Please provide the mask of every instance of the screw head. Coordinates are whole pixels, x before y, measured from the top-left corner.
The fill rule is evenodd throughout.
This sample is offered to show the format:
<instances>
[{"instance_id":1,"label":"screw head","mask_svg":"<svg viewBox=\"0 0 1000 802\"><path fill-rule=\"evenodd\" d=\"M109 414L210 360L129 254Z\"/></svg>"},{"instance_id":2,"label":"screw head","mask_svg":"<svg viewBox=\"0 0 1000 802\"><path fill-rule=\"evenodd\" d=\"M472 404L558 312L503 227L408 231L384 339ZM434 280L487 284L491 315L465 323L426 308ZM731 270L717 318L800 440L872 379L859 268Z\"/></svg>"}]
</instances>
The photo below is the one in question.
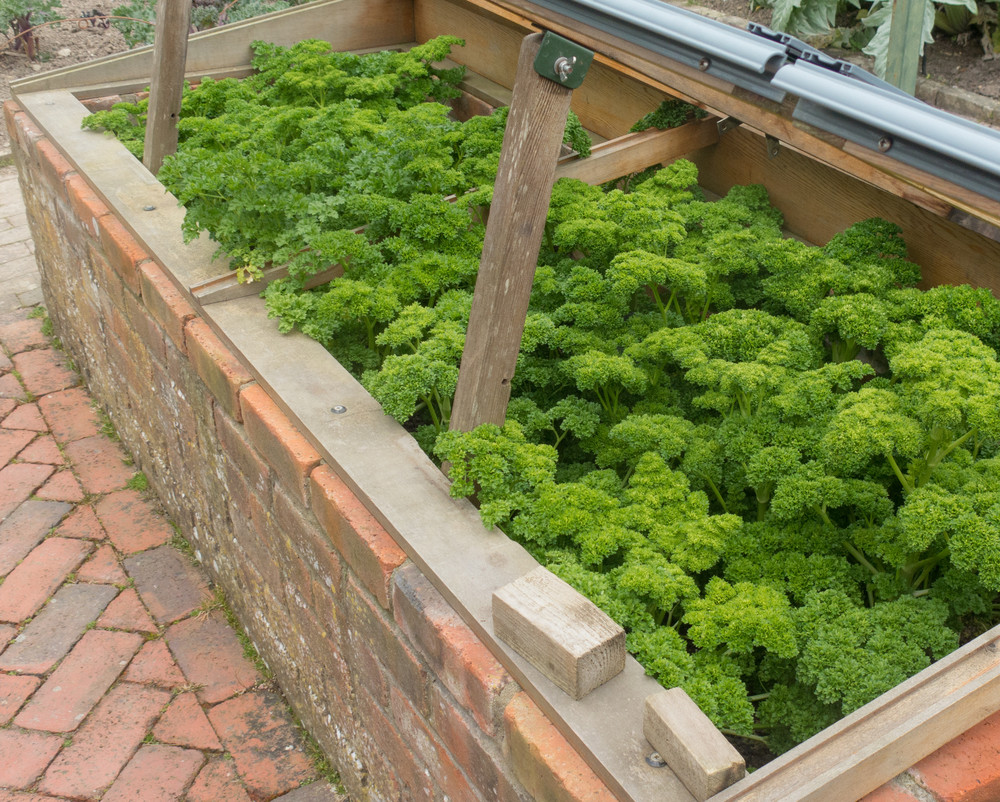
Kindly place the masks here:
<instances>
[{"instance_id":1,"label":"screw head","mask_svg":"<svg viewBox=\"0 0 1000 802\"><path fill-rule=\"evenodd\" d=\"M156 205L145 205L143 208L144 211L152 211L156 209Z\"/></svg>"},{"instance_id":2,"label":"screw head","mask_svg":"<svg viewBox=\"0 0 1000 802\"><path fill-rule=\"evenodd\" d=\"M653 752L645 757L647 764L654 768L662 768L667 766L667 764L658 752Z\"/></svg>"},{"instance_id":3,"label":"screw head","mask_svg":"<svg viewBox=\"0 0 1000 802\"><path fill-rule=\"evenodd\" d=\"M342 405L336 405L331 408L331 413L336 414L342 414L347 411L347 407Z\"/></svg>"},{"instance_id":4,"label":"screw head","mask_svg":"<svg viewBox=\"0 0 1000 802\"><path fill-rule=\"evenodd\" d=\"M699 61L698 66L699 70L703 71L707 71L711 66L711 59L707 57L702 57Z\"/></svg>"},{"instance_id":5,"label":"screw head","mask_svg":"<svg viewBox=\"0 0 1000 802\"><path fill-rule=\"evenodd\" d=\"M889 151L892 147L894 143L891 137L887 136L882 136L878 141L878 147L879 151L884 153Z\"/></svg>"}]
</instances>

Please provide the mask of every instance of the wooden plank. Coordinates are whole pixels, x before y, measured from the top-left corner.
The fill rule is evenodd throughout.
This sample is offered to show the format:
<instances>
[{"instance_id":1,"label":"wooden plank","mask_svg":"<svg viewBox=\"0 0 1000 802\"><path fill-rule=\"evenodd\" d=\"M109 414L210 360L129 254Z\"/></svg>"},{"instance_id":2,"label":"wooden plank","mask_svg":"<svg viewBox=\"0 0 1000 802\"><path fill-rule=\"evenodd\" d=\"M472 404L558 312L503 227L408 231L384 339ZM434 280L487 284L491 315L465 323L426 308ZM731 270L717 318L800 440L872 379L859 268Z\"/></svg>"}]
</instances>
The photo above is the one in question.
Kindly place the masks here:
<instances>
[{"instance_id":1,"label":"wooden plank","mask_svg":"<svg viewBox=\"0 0 1000 802\"><path fill-rule=\"evenodd\" d=\"M288 276L288 267L282 266L265 270L261 278L250 282L240 282L234 272L201 282L190 288L191 295L203 306L210 304L261 294L270 283ZM303 285L304 289L313 289L344 275L343 265L338 264L310 276Z\"/></svg>"},{"instance_id":2,"label":"wooden plank","mask_svg":"<svg viewBox=\"0 0 1000 802\"><path fill-rule=\"evenodd\" d=\"M654 165L666 163L704 147L714 144L719 139L717 120L713 119L695 121L671 130L649 130L616 138L595 146L587 159L576 158L560 163L556 171L556 178L575 178L591 184L600 184Z\"/></svg>"},{"instance_id":3,"label":"wooden plank","mask_svg":"<svg viewBox=\"0 0 1000 802\"><path fill-rule=\"evenodd\" d=\"M158 172L164 158L176 152L178 137L177 125L179 118L184 82L186 57L191 11L190 3L171 0L157 0L156 11L156 27L152 81L146 124L143 163L154 175Z\"/></svg>"},{"instance_id":4,"label":"wooden plank","mask_svg":"<svg viewBox=\"0 0 1000 802\"><path fill-rule=\"evenodd\" d=\"M534 33L524 38L517 69L513 98L509 113L471 311L450 424L453 429L467 431L484 422L503 423L506 411L556 168L572 91L535 73L533 62L543 35Z\"/></svg>"},{"instance_id":5,"label":"wooden plank","mask_svg":"<svg viewBox=\"0 0 1000 802\"><path fill-rule=\"evenodd\" d=\"M492 597L493 626L496 636L513 648L572 698L579 700L624 670L626 650L624 630L587 598L540 565L524 576L496 590Z\"/></svg>"},{"instance_id":6,"label":"wooden plank","mask_svg":"<svg viewBox=\"0 0 1000 802\"><path fill-rule=\"evenodd\" d=\"M996 627L893 689L712 798L712 802L771 802L776 799L786 802L859 799L1000 709L1000 627Z\"/></svg>"},{"instance_id":7,"label":"wooden plank","mask_svg":"<svg viewBox=\"0 0 1000 802\"><path fill-rule=\"evenodd\" d=\"M915 93L916 84L922 41L925 12L927 8L927 0L892 0L892 14L886 64L885 80L911 95Z\"/></svg>"},{"instance_id":8,"label":"wooden plank","mask_svg":"<svg viewBox=\"0 0 1000 802\"><path fill-rule=\"evenodd\" d=\"M693 701L683 689L676 687L650 696L646 701L644 715L644 733L646 738L699 802L703 802L744 777L746 773L744 759Z\"/></svg>"}]
</instances>

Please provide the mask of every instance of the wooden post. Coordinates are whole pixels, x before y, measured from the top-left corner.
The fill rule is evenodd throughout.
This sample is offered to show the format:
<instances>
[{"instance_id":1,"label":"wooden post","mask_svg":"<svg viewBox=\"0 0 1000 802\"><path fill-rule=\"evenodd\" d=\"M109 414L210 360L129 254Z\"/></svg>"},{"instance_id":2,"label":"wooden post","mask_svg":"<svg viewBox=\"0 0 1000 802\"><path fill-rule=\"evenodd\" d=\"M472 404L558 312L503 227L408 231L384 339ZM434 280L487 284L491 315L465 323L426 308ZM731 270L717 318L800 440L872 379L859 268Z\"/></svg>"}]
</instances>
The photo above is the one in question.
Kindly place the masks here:
<instances>
[{"instance_id":1,"label":"wooden post","mask_svg":"<svg viewBox=\"0 0 1000 802\"><path fill-rule=\"evenodd\" d=\"M921 46L924 18L928 0L894 0L886 65L885 80L913 96L915 92Z\"/></svg>"},{"instance_id":2,"label":"wooden post","mask_svg":"<svg viewBox=\"0 0 1000 802\"><path fill-rule=\"evenodd\" d=\"M183 89L191 6L190 0L157 0L153 71L145 137L143 163L154 175L158 172L164 157L175 152L178 139L177 126Z\"/></svg>"},{"instance_id":3,"label":"wooden post","mask_svg":"<svg viewBox=\"0 0 1000 802\"><path fill-rule=\"evenodd\" d=\"M505 416L551 193L559 151L563 138L572 91L538 74L533 65L543 34L526 35L520 50L513 93L475 291L450 425L453 430L467 431L484 422L502 424Z\"/></svg>"}]
</instances>

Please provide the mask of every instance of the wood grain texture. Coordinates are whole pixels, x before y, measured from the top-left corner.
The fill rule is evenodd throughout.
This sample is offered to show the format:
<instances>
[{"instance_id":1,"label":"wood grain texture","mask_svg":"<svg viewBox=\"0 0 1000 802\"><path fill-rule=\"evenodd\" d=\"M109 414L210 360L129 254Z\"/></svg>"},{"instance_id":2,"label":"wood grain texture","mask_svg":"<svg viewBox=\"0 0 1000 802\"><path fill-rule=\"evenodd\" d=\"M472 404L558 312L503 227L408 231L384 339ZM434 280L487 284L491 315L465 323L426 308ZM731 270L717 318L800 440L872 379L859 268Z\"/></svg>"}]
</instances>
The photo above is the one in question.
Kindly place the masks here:
<instances>
[{"instance_id":1,"label":"wood grain texture","mask_svg":"<svg viewBox=\"0 0 1000 802\"><path fill-rule=\"evenodd\" d=\"M695 798L701 802L743 778L746 773L744 759L712 723L683 689L676 687L648 697L645 704L643 729L645 737L661 757L682 781Z\"/></svg>"},{"instance_id":2,"label":"wood grain texture","mask_svg":"<svg viewBox=\"0 0 1000 802\"><path fill-rule=\"evenodd\" d=\"M451 419L451 428L466 432L485 422L502 424L505 416L555 173L557 159L562 142L571 91L537 74L532 65L543 35L532 34L524 38L495 185Z\"/></svg>"},{"instance_id":3,"label":"wood grain texture","mask_svg":"<svg viewBox=\"0 0 1000 802\"><path fill-rule=\"evenodd\" d=\"M178 140L177 125L179 118L184 81L191 7L187 2L178 3L174 0L157 0L156 13L157 20L153 58L153 72L146 124L143 163L153 174L157 173L165 156L171 155L176 151Z\"/></svg>"},{"instance_id":4,"label":"wood grain texture","mask_svg":"<svg viewBox=\"0 0 1000 802\"><path fill-rule=\"evenodd\" d=\"M540 565L524 576L496 590L492 596L493 623L495 635L514 649L574 699L580 699L621 672L625 665L625 634L623 629L595 605L562 580Z\"/></svg>"}]
</instances>

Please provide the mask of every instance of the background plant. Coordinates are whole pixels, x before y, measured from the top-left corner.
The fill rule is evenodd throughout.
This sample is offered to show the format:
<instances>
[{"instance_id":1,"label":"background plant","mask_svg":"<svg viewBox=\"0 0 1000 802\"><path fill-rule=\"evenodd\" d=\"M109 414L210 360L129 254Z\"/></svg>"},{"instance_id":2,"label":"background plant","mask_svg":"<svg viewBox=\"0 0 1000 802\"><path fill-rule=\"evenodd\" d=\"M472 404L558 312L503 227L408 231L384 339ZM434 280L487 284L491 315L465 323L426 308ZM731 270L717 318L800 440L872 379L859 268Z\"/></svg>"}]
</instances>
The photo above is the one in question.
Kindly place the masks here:
<instances>
[{"instance_id":1,"label":"background plant","mask_svg":"<svg viewBox=\"0 0 1000 802\"><path fill-rule=\"evenodd\" d=\"M8 40L8 47L17 52L22 52L30 59L36 59L38 38L32 28L41 23L57 19L61 10L60 0L0 0L0 30Z\"/></svg>"},{"instance_id":2,"label":"background plant","mask_svg":"<svg viewBox=\"0 0 1000 802\"><path fill-rule=\"evenodd\" d=\"M191 23L193 30L202 30L287 8L298 4L304 0L190 0L192 5ZM112 14L116 16L133 18L133 19L113 20L113 24L123 35L129 48L154 43L155 30L152 26L133 20L144 20L155 23L155 10L156 0L132 0L132 2L114 7Z\"/></svg>"}]
</instances>

